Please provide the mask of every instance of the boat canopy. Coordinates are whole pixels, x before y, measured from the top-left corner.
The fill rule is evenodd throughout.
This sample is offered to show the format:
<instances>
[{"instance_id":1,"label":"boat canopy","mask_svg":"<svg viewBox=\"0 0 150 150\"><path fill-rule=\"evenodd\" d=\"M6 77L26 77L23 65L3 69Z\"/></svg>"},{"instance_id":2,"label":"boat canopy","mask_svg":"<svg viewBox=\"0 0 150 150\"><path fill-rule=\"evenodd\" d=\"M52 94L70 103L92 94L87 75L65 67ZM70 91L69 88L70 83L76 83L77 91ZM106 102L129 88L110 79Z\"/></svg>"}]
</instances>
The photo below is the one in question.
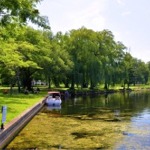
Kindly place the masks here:
<instances>
[{"instance_id":1,"label":"boat canopy","mask_svg":"<svg viewBox=\"0 0 150 150\"><path fill-rule=\"evenodd\" d=\"M60 98L61 95L59 91L50 91L49 90L48 95L54 97L59 96Z\"/></svg>"}]
</instances>

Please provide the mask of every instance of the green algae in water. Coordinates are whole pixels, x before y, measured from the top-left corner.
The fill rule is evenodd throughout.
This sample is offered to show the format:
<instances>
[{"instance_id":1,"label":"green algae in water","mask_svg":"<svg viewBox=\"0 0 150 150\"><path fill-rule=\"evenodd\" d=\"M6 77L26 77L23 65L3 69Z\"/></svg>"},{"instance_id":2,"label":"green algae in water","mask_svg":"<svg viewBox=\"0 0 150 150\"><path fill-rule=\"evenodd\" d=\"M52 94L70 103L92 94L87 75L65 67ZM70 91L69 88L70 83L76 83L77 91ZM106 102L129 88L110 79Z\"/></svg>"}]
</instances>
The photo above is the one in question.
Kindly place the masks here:
<instances>
[{"instance_id":1,"label":"green algae in water","mask_svg":"<svg viewBox=\"0 0 150 150\"><path fill-rule=\"evenodd\" d=\"M19 134L10 144L7 148L10 149L29 149L33 148L42 149L57 149L61 147L63 149L98 149L103 148L107 149L111 147L114 143L122 137L123 137L122 132L126 130L128 123L124 122L120 123L116 122L110 122L108 123L104 121L96 120L83 120L77 119L73 117L60 116L59 114L51 114L39 113Z\"/></svg>"}]
</instances>

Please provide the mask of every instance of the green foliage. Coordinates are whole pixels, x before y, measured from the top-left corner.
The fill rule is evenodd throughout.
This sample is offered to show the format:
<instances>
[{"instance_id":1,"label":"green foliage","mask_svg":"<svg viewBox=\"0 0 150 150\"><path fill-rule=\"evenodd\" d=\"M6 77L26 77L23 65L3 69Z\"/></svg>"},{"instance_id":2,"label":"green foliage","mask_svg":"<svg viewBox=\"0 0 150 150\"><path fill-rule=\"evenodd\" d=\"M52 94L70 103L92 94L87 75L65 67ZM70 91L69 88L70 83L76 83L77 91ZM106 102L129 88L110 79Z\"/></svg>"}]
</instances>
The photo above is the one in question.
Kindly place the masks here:
<instances>
[{"instance_id":1,"label":"green foliage","mask_svg":"<svg viewBox=\"0 0 150 150\"><path fill-rule=\"evenodd\" d=\"M2 72L1 73L2 77L5 72L9 73L11 77L10 83L13 79L14 81L13 85L16 82L20 83L19 82L23 83L24 78L26 78L26 81L30 79L30 82L31 82L32 78L32 75L38 70L42 69L42 64L46 61L50 61L49 57L50 45L49 39L42 31L34 30L33 28L25 27L20 27L19 25L15 24L10 24L4 27L0 27L1 35L1 41L0 62L0 66L4 68ZM31 88L31 83L30 83L25 83L27 84L23 84L23 87L27 86L30 90ZM11 31L14 30L14 33ZM43 47L42 49L40 48ZM26 69L26 74L25 72ZM23 80L21 81L18 80Z\"/></svg>"},{"instance_id":2,"label":"green foliage","mask_svg":"<svg viewBox=\"0 0 150 150\"><path fill-rule=\"evenodd\" d=\"M42 17L39 15L39 11L36 7L36 4L40 2L42 0L8 0L1 0L0 3L0 16L1 14L0 24L6 26L8 24L12 24L10 23L16 22L20 24L24 24L28 22L29 21L34 22L32 23L39 24L37 25L47 28L51 28L46 25L46 20Z\"/></svg>"},{"instance_id":3,"label":"green foliage","mask_svg":"<svg viewBox=\"0 0 150 150\"><path fill-rule=\"evenodd\" d=\"M120 42L114 40L113 32L106 30L96 32L90 29L83 27L79 29L75 30L74 29L64 34L59 32L55 35L49 30L36 30L24 24L28 19L36 23L40 13L36 9L36 5L40 0L27 1L23 0L19 1L15 0L8 1L4 0L0 2L0 13L2 14L1 23L4 21L5 26L0 25L0 69L1 81L6 81L6 77L10 77L8 82L11 86L14 84L18 84L18 90L21 86L30 90L32 89L31 81L35 78L41 79L48 83L49 88L53 84L58 87L62 84L66 87L75 88L75 86L83 88L89 88L93 89L103 83L106 90L111 86L115 86L115 84L122 84L125 89L126 84L128 88L132 84L142 83L147 84L149 79L150 65L143 62L142 61L132 57L131 54L126 52L126 47Z\"/></svg>"}]
</instances>

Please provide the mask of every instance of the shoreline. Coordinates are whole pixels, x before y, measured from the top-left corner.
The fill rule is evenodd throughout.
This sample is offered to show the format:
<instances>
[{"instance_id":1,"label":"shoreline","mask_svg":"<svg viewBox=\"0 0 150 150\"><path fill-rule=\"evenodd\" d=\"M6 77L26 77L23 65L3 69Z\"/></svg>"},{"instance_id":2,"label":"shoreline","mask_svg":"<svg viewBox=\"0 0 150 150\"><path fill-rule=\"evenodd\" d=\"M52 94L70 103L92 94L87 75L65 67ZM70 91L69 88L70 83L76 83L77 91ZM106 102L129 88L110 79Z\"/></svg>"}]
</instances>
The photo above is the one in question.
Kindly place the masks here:
<instances>
[{"instance_id":1,"label":"shoreline","mask_svg":"<svg viewBox=\"0 0 150 150\"><path fill-rule=\"evenodd\" d=\"M93 90L87 89L88 90L80 89L82 90L74 89L75 90L68 89L68 93L69 92L71 96L82 96L95 95L99 95L101 94L106 95L116 93L123 93L135 91L141 91L145 90L148 91L146 90L150 91L150 87L145 88L141 87L135 87L137 88L132 88L120 89L122 88L118 89L110 89L106 90L94 89Z\"/></svg>"}]
</instances>

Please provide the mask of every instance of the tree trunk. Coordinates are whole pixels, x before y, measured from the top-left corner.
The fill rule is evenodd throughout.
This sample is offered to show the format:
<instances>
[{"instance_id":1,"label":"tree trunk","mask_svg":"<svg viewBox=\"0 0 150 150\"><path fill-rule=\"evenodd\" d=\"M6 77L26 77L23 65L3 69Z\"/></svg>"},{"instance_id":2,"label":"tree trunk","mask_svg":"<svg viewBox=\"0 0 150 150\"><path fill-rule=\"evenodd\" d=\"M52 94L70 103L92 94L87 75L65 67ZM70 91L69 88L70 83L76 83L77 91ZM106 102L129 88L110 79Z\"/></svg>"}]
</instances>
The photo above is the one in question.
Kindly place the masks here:
<instances>
[{"instance_id":1,"label":"tree trunk","mask_svg":"<svg viewBox=\"0 0 150 150\"><path fill-rule=\"evenodd\" d=\"M50 90L51 86L51 80L49 75L48 80L48 87Z\"/></svg>"},{"instance_id":2,"label":"tree trunk","mask_svg":"<svg viewBox=\"0 0 150 150\"><path fill-rule=\"evenodd\" d=\"M107 81L105 79L104 89L107 90L108 90L108 88Z\"/></svg>"},{"instance_id":3,"label":"tree trunk","mask_svg":"<svg viewBox=\"0 0 150 150\"><path fill-rule=\"evenodd\" d=\"M17 71L17 80L18 92L19 94L21 91L20 80L19 71Z\"/></svg>"},{"instance_id":4,"label":"tree trunk","mask_svg":"<svg viewBox=\"0 0 150 150\"><path fill-rule=\"evenodd\" d=\"M67 77L64 81L65 88L69 88L69 79Z\"/></svg>"},{"instance_id":5,"label":"tree trunk","mask_svg":"<svg viewBox=\"0 0 150 150\"><path fill-rule=\"evenodd\" d=\"M74 89L75 84L74 79L74 75L72 75L71 88L72 89Z\"/></svg>"}]
</instances>

